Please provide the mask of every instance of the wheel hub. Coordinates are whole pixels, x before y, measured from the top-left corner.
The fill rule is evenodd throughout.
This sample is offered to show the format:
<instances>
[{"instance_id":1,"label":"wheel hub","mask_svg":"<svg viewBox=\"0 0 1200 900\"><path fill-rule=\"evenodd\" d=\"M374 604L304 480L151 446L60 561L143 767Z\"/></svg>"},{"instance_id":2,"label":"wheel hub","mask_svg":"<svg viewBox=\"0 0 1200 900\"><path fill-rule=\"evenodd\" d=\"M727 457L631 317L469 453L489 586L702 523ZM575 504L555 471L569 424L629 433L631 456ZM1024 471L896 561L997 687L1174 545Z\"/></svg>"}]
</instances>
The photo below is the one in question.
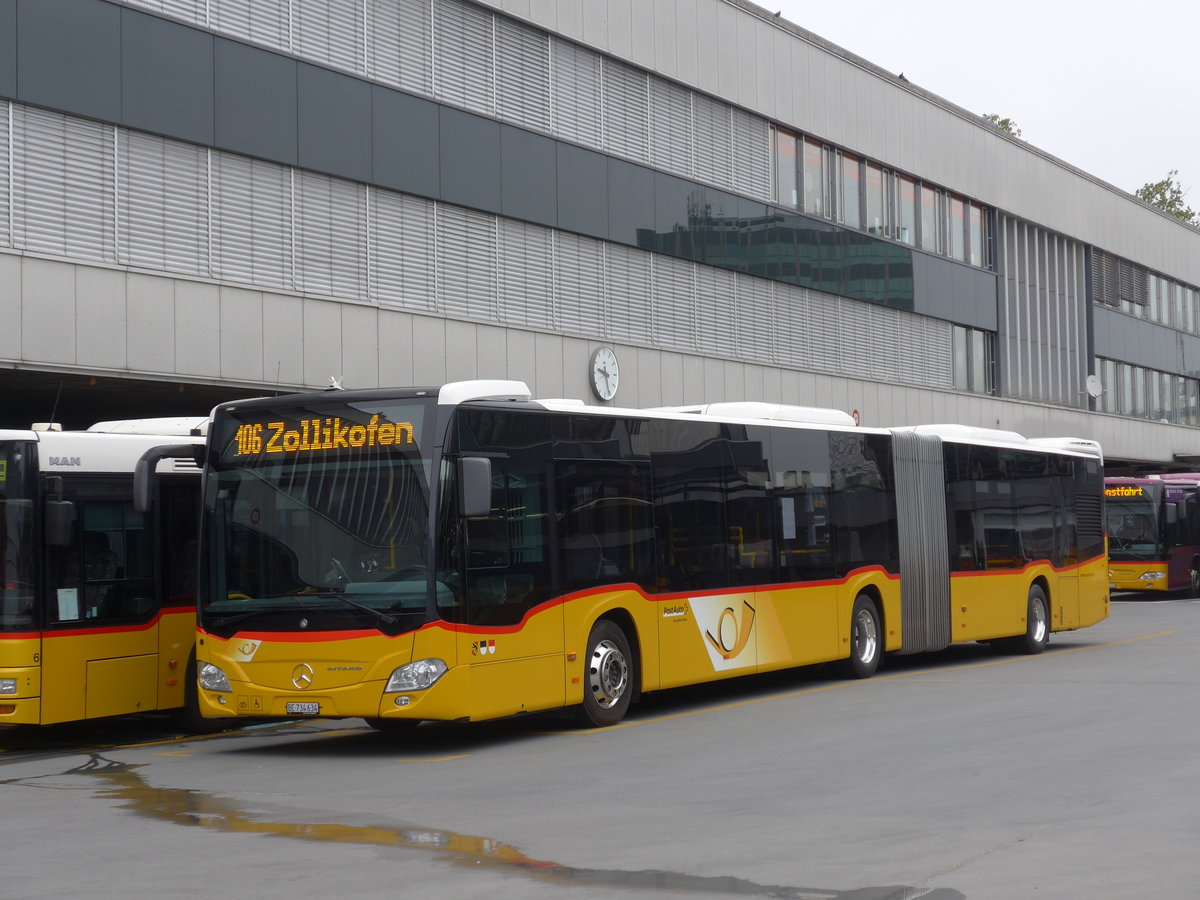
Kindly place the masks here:
<instances>
[{"instance_id":1,"label":"wheel hub","mask_svg":"<svg viewBox=\"0 0 1200 900\"><path fill-rule=\"evenodd\" d=\"M610 641L604 640L598 643L593 651L588 670L589 686L594 700L602 708L610 708L622 698L628 686L629 669L627 660L616 645Z\"/></svg>"}]
</instances>

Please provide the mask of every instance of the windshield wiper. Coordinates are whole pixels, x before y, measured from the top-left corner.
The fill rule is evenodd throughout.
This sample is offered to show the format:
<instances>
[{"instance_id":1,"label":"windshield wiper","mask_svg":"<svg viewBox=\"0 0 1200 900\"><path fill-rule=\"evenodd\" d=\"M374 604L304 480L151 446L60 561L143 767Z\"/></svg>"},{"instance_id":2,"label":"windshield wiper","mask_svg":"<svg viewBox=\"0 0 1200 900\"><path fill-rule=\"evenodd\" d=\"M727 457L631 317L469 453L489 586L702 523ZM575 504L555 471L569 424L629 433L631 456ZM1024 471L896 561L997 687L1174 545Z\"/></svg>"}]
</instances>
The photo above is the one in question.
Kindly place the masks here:
<instances>
[{"instance_id":1,"label":"windshield wiper","mask_svg":"<svg viewBox=\"0 0 1200 900\"><path fill-rule=\"evenodd\" d=\"M365 612L377 618L377 620L386 625L392 625L396 624L398 620L393 616L385 612L373 608L349 599L341 593L331 592L319 592L308 596L314 596L324 599L336 599L350 606Z\"/></svg>"}]
</instances>

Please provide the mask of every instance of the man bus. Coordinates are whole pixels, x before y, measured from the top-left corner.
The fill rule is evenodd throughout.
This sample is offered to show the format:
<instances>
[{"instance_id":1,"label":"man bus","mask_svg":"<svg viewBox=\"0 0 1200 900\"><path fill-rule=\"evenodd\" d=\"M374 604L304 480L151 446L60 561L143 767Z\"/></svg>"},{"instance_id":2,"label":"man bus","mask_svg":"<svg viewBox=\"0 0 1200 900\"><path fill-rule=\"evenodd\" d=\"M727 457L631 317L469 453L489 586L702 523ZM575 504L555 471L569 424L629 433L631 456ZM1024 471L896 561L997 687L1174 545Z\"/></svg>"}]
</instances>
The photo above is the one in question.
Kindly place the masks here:
<instances>
[{"instance_id":1,"label":"man bus","mask_svg":"<svg viewBox=\"0 0 1200 900\"><path fill-rule=\"evenodd\" d=\"M203 449L205 419L145 419L99 423L86 431L0 430L0 613L0 724L43 725L150 711L177 710L184 719L189 698L195 722L195 690L188 673L195 637L195 559L201 474L191 448ZM181 456L159 462L152 483L152 504L146 512L134 509L133 475L139 458L161 446L166 435L177 439Z\"/></svg>"},{"instance_id":2,"label":"man bus","mask_svg":"<svg viewBox=\"0 0 1200 900\"><path fill-rule=\"evenodd\" d=\"M1092 625L1109 613L1102 523L1102 459L1095 442L1070 439L1028 440L1015 433L940 426L888 430L860 428L844 413L752 402L653 411L589 407L577 401L533 401L523 383L483 381L424 388L316 393L223 404L214 411L206 457L197 656L202 712L213 717L361 716L379 730L402 730L422 720L478 720L573 706L590 726L614 725L640 693L782 668L839 660L853 677L871 676L884 652L913 653L964 641L989 641L1037 654L1052 633Z\"/></svg>"},{"instance_id":3,"label":"man bus","mask_svg":"<svg viewBox=\"0 0 1200 900\"><path fill-rule=\"evenodd\" d=\"M1109 543L1110 586L1112 590L1161 593L1186 590L1191 597L1200 596L1200 473L1178 473L1140 477L1112 477L1105 479L1106 521Z\"/></svg>"}]
</instances>

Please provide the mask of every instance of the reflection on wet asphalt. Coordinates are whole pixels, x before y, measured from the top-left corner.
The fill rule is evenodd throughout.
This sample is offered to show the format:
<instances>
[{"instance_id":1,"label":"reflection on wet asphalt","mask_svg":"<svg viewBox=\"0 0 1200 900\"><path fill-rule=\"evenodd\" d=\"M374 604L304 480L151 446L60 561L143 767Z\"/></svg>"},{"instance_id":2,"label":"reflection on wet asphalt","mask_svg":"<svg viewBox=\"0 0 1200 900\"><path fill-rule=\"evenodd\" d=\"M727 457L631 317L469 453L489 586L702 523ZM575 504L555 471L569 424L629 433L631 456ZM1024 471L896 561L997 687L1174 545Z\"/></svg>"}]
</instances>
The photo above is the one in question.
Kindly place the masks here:
<instances>
[{"instance_id":1,"label":"reflection on wet asphalt","mask_svg":"<svg viewBox=\"0 0 1200 900\"><path fill-rule=\"evenodd\" d=\"M103 798L114 799L140 816L185 826L197 826L228 833L266 834L303 840L404 848L435 852L452 862L477 869L484 865L518 872L544 880L632 889L655 889L685 893L814 900L964 900L957 890L896 886L860 888L846 891L758 884L741 878L691 875L657 870L627 871L577 868L528 857L515 847L494 839L434 829L311 822L273 822L242 810L230 799L178 788L156 788L146 783L137 770L141 767L107 759L102 753L92 753L86 763L54 775L1 780L0 786L17 785L55 790L88 790Z\"/></svg>"}]
</instances>

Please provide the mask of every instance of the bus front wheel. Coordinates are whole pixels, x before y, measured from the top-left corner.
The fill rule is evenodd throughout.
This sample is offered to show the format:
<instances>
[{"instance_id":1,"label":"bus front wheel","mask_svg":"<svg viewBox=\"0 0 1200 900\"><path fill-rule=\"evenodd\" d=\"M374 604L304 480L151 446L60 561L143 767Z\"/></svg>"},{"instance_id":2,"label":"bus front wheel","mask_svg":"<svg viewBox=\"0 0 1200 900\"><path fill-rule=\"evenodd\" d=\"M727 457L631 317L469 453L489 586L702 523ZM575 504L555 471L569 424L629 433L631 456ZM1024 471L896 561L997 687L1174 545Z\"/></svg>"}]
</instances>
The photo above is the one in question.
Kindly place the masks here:
<instances>
[{"instance_id":1,"label":"bus front wheel","mask_svg":"<svg viewBox=\"0 0 1200 900\"><path fill-rule=\"evenodd\" d=\"M870 678L878 668L883 650L883 634L881 618L874 600L865 593L857 596L852 612L850 634L850 655L845 669L852 678Z\"/></svg>"},{"instance_id":2,"label":"bus front wheel","mask_svg":"<svg viewBox=\"0 0 1200 900\"><path fill-rule=\"evenodd\" d=\"M632 696L632 659L628 639L617 623L604 619L595 624L588 639L587 654L584 664L584 693L580 716L582 724L593 727L607 727L617 724L627 712Z\"/></svg>"}]
</instances>

